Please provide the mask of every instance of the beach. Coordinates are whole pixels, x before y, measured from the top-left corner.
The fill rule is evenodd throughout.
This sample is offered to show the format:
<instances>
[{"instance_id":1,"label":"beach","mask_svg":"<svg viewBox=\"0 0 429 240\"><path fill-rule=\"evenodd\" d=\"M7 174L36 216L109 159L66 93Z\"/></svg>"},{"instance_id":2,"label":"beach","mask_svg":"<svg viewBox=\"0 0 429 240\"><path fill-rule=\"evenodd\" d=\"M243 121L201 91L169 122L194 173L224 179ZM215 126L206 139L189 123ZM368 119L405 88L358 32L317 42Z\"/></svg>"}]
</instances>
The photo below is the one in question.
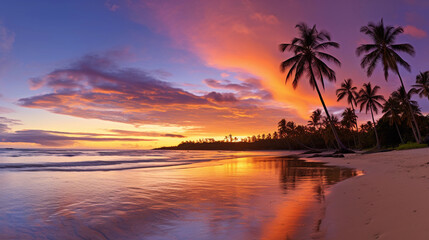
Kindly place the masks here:
<instances>
[{"instance_id":1,"label":"beach","mask_svg":"<svg viewBox=\"0 0 429 240\"><path fill-rule=\"evenodd\" d=\"M330 190L326 198L325 215L321 224L321 231L313 235L313 239L343 240L378 239L398 240L409 239L417 240L429 239L429 230L428 226L429 218L429 148L366 154L355 154L347 155L343 158L324 158L319 160L337 166L345 166L355 168L363 171L364 175L351 178L334 185Z\"/></svg>"},{"instance_id":2,"label":"beach","mask_svg":"<svg viewBox=\"0 0 429 240\"><path fill-rule=\"evenodd\" d=\"M0 239L72 239L76 238L105 239L207 239L314 239L323 240L352 239L429 239L429 231L427 227L429 208L427 201L429 197L429 148L366 154L348 154L343 158L295 158L301 152L273 151L248 152L214 151L92 151L8 149L1 151L0 191Z\"/></svg>"}]
</instances>

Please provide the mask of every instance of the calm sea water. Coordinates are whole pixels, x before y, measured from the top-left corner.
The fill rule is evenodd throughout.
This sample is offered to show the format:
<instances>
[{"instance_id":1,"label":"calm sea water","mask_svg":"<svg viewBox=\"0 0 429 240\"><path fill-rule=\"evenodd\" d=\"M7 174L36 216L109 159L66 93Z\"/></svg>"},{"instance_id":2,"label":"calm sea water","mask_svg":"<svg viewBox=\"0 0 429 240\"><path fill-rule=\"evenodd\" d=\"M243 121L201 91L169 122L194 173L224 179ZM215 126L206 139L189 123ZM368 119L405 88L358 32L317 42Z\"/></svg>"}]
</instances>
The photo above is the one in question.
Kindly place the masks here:
<instances>
[{"instance_id":1,"label":"calm sea water","mask_svg":"<svg viewBox=\"0 0 429 240\"><path fill-rule=\"evenodd\" d=\"M0 239L185 239L296 239L317 231L318 212L324 200L326 190L330 185L357 174L353 169L329 167L316 162L307 162L284 156L291 152L239 152L217 151L112 151L18 149L0 149Z\"/></svg>"}]
</instances>

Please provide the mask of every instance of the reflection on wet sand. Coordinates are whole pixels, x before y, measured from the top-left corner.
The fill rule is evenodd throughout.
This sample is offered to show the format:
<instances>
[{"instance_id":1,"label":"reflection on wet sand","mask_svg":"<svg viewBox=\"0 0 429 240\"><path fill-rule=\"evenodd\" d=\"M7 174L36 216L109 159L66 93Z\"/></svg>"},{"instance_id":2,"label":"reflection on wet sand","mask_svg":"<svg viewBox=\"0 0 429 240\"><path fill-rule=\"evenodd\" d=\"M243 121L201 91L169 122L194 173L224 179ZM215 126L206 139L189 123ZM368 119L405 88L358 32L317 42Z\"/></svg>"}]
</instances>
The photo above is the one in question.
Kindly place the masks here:
<instances>
[{"instance_id":1,"label":"reflection on wet sand","mask_svg":"<svg viewBox=\"0 0 429 240\"><path fill-rule=\"evenodd\" d=\"M324 189L328 186L349 177L356 175L355 171L292 158L256 157L241 158L192 164L185 166L105 172L21 172L5 171L0 173L0 192L0 239L72 239L76 238L97 239L285 239L287 235L292 239L296 236L301 236L303 231L314 231L314 219L308 217L324 197Z\"/></svg>"},{"instance_id":2,"label":"reflection on wet sand","mask_svg":"<svg viewBox=\"0 0 429 240\"><path fill-rule=\"evenodd\" d=\"M295 239L295 237L299 239L309 239L313 232L318 231L317 224L321 213L321 209L325 196L325 188L337 182L356 175L356 171L346 168L327 166L319 162L308 162L294 158L286 157L279 157L275 158L267 158L259 160L258 164L267 165L272 168L278 169L280 178L281 186L284 190L284 193L289 195L288 199L278 206L276 211L277 215L273 220L264 225L263 232L261 239L286 239Z\"/></svg>"}]
</instances>

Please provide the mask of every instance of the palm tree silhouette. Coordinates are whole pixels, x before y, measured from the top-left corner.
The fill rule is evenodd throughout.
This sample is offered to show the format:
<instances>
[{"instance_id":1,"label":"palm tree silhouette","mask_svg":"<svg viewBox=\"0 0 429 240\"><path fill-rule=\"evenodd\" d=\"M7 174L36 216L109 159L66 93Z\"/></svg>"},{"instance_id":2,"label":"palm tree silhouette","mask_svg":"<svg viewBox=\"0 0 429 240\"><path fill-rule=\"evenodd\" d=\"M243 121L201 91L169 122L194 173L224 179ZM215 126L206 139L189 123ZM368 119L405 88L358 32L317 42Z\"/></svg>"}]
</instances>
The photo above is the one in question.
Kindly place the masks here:
<instances>
[{"instance_id":1,"label":"palm tree silhouette","mask_svg":"<svg viewBox=\"0 0 429 240\"><path fill-rule=\"evenodd\" d=\"M348 104L352 106L352 111L355 112L355 108L353 107L357 106L356 100L358 96L357 87L353 86L353 80L349 78L350 79L345 79L343 83L341 83L341 87L336 90L337 100L337 102L341 101L345 96L347 99ZM360 142L358 132L358 128L357 121L355 121L356 130L358 137L358 142Z\"/></svg>"},{"instance_id":2,"label":"palm tree silhouette","mask_svg":"<svg viewBox=\"0 0 429 240\"><path fill-rule=\"evenodd\" d=\"M315 109L317 110L313 111L311 116L310 117L310 121L309 119L308 124L310 127L314 127L314 129L319 129L320 127L321 122L322 114L320 109Z\"/></svg>"},{"instance_id":3,"label":"palm tree silhouette","mask_svg":"<svg viewBox=\"0 0 429 240\"><path fill-rule=\"evenodd\" d=\"M382 108L382 103L381 105L380 101L385 101L384 97L381 95L377 95L377 93L380 88L380 87L376 85L373 89L370 82L369 82L365 84L364 84L362 89L359 92L359 97L357 100L357 104L360 104L360 111L362 111L365 107L365 113L367 113L369 109L370 110L372 118L375 133L377 145L378 146L375 147L380 148L380 144L378 134L376 128L376 124L374 118L374 113L372 112L378 113L378 108Z\"/></svg>"},{"instance_id":4,"label":"palm tree silhouette","mask_svg":"<svg viewBox=\"0 0 429 240\"><path fill-rule=\"evenodd\" d=\"M357 117L354 110L350 108L346 108L344 112L341 114L343 118L341 121L341 124L346 128L350 130L351 128L357 124Z\"/></svg>"},{"instance_id":5,"label":"palm tree silhouette","mask_svg":"<svg viewBox=\"0 0 429 240\"><path fill-rule=\"evenodd\" d=\"M427 97L429 101L429 71L423 72L425 73L420 72L420 74L416 76L416 84L414 85L413 86L412 90L419 95L420 98Z\"/></svg>"},{"instance_id":6,"label":"palm tree silhouette","mask_svg":"<svg viewBox=\"0 0 429 240\"><path fill-rule=\"evenodd\" d=\"M285 138L286 136L286 123L285 119L281 119L278 123L278 126L279 138Z\"/></svg>"},{"instance_id":7,"label":"palm tree silhouette","mask_svg":"<svg viewBox=\"0 0 429 240\"><path fill-rule=\"evenodd\" d=\"M404 52L414 57L415 52L413 46L409 44L395 44L396 37L404 31L402 27L385 26L382 18L378 25L371 22L368 25L361 27L360 32L370 36L373 41L373 44L363 44L356 49L356 53L359 57L363 53L367 54L361 59L361 67L367 70L367 75L371 76L378 62L382 62L385 80L387 81L389 72L390 70L397 74L401 82L401 86L405 89L402 78L399 72L398 64L405 68L407 71L411 71L410 66L406 61L401 58L397 52ZM419 128L417 122L414 117L414 114L411 114L416 128L419 142L421 138ZM412 111L410 103L407 103L410 111Z\"/></svg>"},{"instance_id":8,"label":"palm tree silhouette","mask_svg":"<svg viewBox=\"0 0 429 240\"><path fill-rule=\"evenodd\" d=\"M332 131L334 135L339 149L342 150L348 150L341 141L331 121L331 117L326 106L320 91L316 78L319 80L324 89L324 76L330 81L336 81L335 71L332 70L323 60L335 63L336 65L340 66L341 64L339 60L333 56L321 51L330 47L339 48L339 44L332 41L329 33L317 30L315 25L311 28L304 23L301 23L296 25L299 31L299 37L294 38L291 43L280 44L280 49L283 53L286 50L294 53L294 56L286 60L281 63L281 71L283 72L289 67L285 83L294 75L292 85L294 89L298 86L299 81L305 72L309 77L309 83L317 92L331 126Z\"/></svg>"},{"instance_id":9,"label":"palm tree silhouette","mask_svg":"<svg viewBox=\"0 0 429 240\"><path fill-rule=\"evenodd\" d=\"M407 120L408 125L410 126L413 132L416 141L418 141L418 134L413 123L413 119L415 119L415 115L421 112L416 101L411 100L411 97L414 92L413 90L406 92L404 88L400 87L398 90L392 93L392 98L393 98L399 102L400 102L402 111L405 113L402 117Z\"/></svg>"},{"instance_id":10,"label":"palm tree silhouette","mask_svg":"<svg viewBox=\"0 0 429 240\"><path fill-rule=\"evenodd\" d=\"M390 126L395 125L395 127L399 136L401 143L404 144L404 142L399 129L398 124L401 124L401 114L402 114L400 102L396 99L392 97L388 97L390 98L384 103L382 112L384 113L383 117L389 120L389 124Z\"/></svg>"},{"instance_id":11,"label":"palm tree silhouette","mask_svg":"<svg viewBox=\"0 0 429 240\"><path fill-rule=\"evenodd\" d=\"M336 90L337 100L338 101L342 100L345 97L347 97L347 101L350 106L351 104L352 110L354 110L354 106L356 106L356 99L358 96L357 87L353 86L353 80L351 79L345 79L343 83L341 83L341 87Z\"/></svg>"}]
</instances>

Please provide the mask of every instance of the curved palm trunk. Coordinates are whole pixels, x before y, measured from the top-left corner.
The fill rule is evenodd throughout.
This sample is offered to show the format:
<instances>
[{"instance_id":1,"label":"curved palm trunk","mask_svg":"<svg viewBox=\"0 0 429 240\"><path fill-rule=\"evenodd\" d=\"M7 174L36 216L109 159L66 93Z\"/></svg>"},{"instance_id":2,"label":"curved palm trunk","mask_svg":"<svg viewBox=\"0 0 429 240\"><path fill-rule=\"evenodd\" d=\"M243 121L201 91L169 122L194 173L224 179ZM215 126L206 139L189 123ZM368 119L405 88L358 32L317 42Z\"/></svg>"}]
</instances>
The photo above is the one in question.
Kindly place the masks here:
<instances>
[{"instance_id":1,"label":"curved palm trunk","mask_svg":"<svg viewBox=\"0 0 429 240\"><path fill-rule=\"evenodd\" d=\"M394 123L398 134L400 139L401 143L404 144L404 142L398 127L397 123L396 122Z\"/></svg>"},{"instance_id":2,"label":"curved palm trunk","mask_svg":"<svg viewBox=\"0 0 429 240\"><path fill-rule=\"evenodd\" d=\"M377 143L376 148L379 149L380 149L380 144L377 131L376 128L376 126L373 114L372 106L370 106L371 113L373 124L373 126L376 138L376 145Z\"/></svg>"},{"instance_id":3,"label":"curved palm trunk","mask_svg":"<svg viewBox=\"0 0 429 240\"><path fill-rule=\"evenodd\" d=\"M421 139L422 139L418 124L415 118L415 115L410 103L408 100L409 99L406 99L407 105L408 105L411 116L412 116L413 126L415 126L415 130L417 134L416 142L421 143ZM402 86L406 94L408 92L405 89L401 75L400 75L398 70L396 71L400 80Z\"/></svg>"},{"instance_id":4,"label":"curved palm trunk","mask_svg":"<svg viewBox=\"0 0 429 240\"><path fill-rule=\"evenodd\" d=\"M310 64L309 69L311 74L311 78L314 84L318 94L320 100L322 104L328 119L331 128L335 138L338 145L339 150L348 150L345 146L341 141L335 129L332 122L326 106L322 96L319 89L316 81L314 75L311 65Z\"/></svg>"}]
</instances>

